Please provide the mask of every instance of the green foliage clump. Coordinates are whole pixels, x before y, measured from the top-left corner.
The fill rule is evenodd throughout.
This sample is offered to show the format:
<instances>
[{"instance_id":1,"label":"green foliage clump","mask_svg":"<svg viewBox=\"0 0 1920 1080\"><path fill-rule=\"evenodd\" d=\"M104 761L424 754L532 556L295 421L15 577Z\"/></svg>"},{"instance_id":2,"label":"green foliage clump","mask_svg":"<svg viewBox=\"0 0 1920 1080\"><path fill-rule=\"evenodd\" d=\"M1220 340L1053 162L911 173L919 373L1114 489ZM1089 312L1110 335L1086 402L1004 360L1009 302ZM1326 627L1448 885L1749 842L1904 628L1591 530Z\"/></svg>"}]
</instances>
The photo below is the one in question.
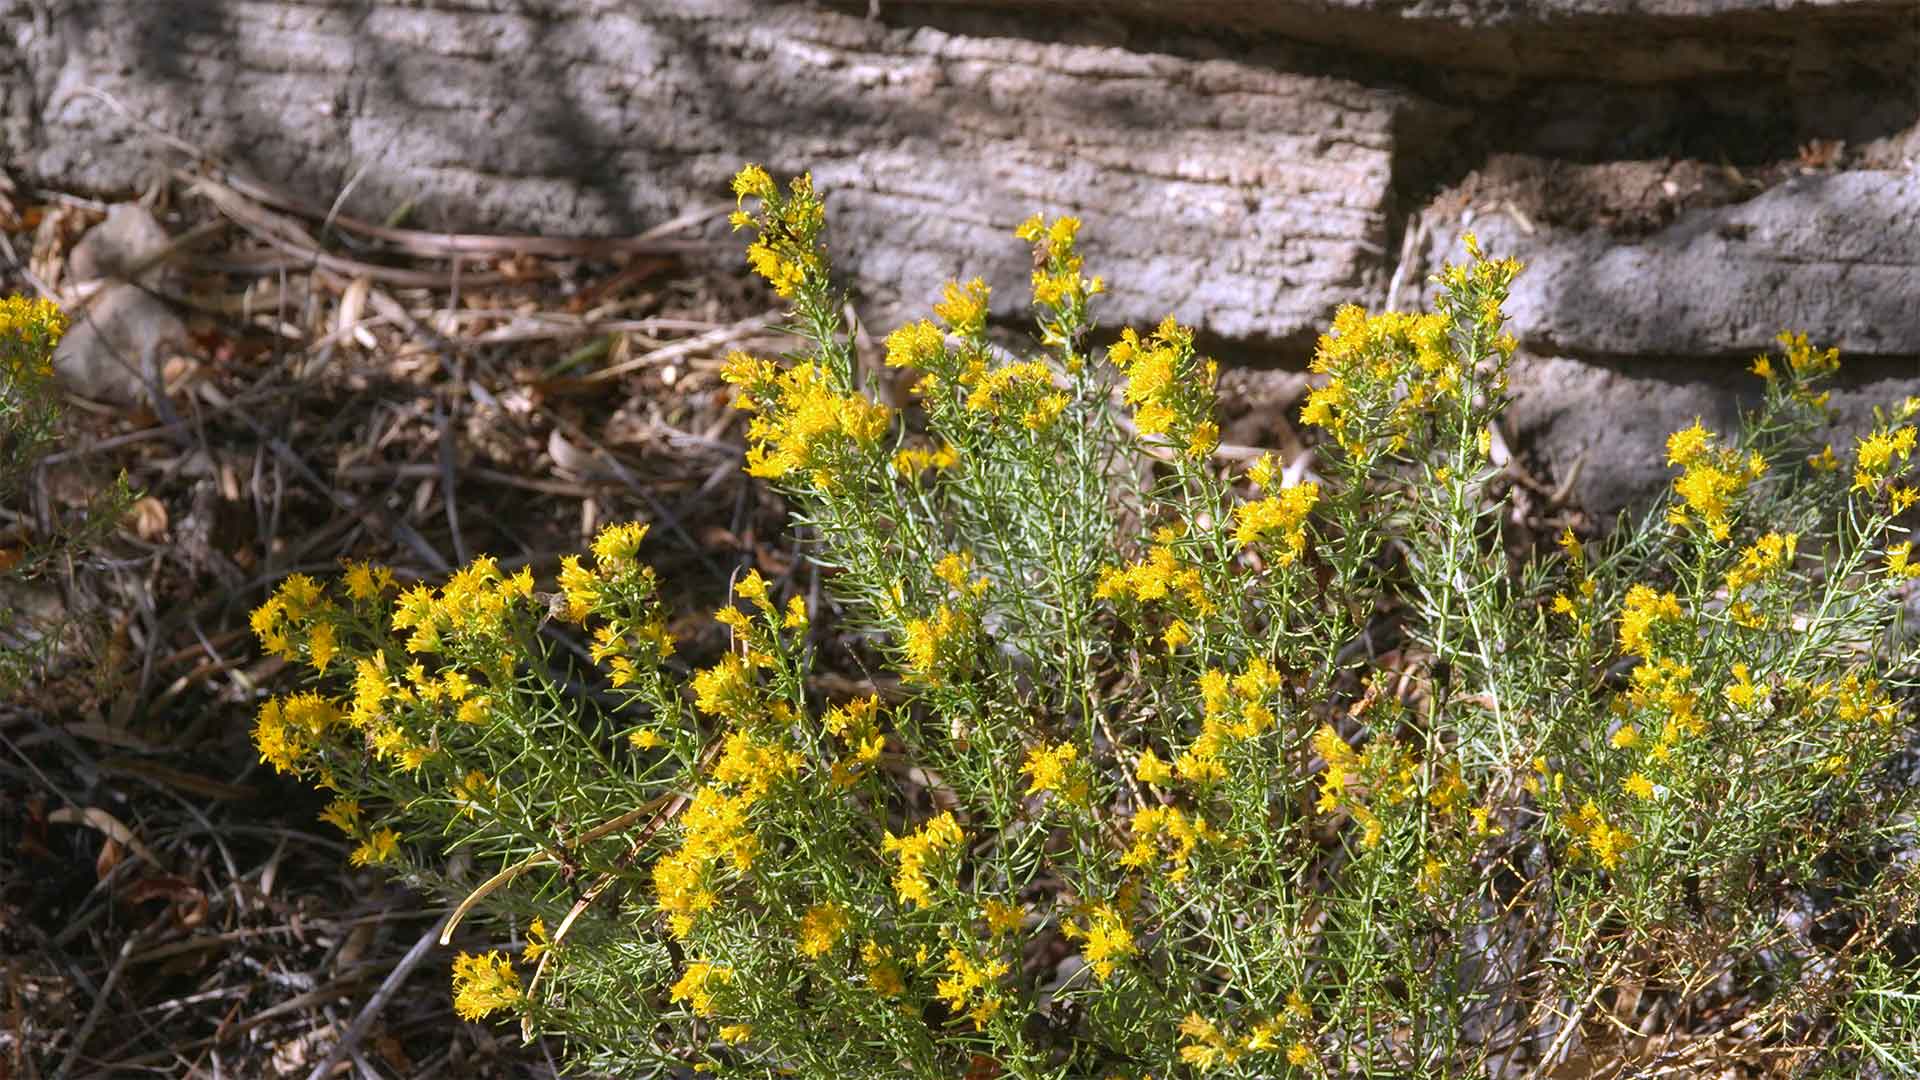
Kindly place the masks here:
<instances>
[{"instance_id":1,"label":"green foliage clump","mask_svg":"<svg viewBox=\"0 0 1920 1080\"><path fill-rule=\"evenodd\" d=\"M1915 785L1896 768L1912 730L1916 647L1900 616L1920 567L1895 520L1912 505L1913 399L1843 455L1816 441L1836 357L1792 336L1755 365L1765 400L1736 433L1684 429L1668 443L1675 490L1660 511L1595 542L1568 534L1547 554L1509 552L1490 441L1513 349L1500 308L1519 266L1480 253L1440 273L1437 309L1419 315L1342 309L1319 344L1304 422L1324 433L1315 476L1263 456L1241 472L1220 466L1212 365L1176 321L1091 348L1088 306L1104 283L1085 274L1074 218L1026 221L1040 352L1011 358L989 340L984 283L951 283L934 313L887 336L886 363L917 375L915 407L899 412L862 392L827 262L823 205L805 176L783 189L752 166L735 180L751 262L791 304L800 348L783 362L735 354L724 371L750 421L747 470L781 491L828 582L834 617L885 659L869 693L833 701L812 682L814 609L751 572L719 613L733 647L710 667L681 666L639 524L611 527L561 569L553 595L481 558L435 589L356 564L333 586L295 575L253 617L266 648L311 672L315 688L266 702L255 733L264 760L338 793L325 816L353 838L355 862L400 868L519 940L454 965L461 1015L518 1014L528 1032L559 1032L577 1063L635 1075L872 1076L1481 1076L1525 1069L1580 1046L1596 1068L1646 1053L1749 1052L1834 1077L1920 1066L1920 973L1912 954ZM583 629L591 668L550 647L551 618Z\"/></svg>"}]
</instances>

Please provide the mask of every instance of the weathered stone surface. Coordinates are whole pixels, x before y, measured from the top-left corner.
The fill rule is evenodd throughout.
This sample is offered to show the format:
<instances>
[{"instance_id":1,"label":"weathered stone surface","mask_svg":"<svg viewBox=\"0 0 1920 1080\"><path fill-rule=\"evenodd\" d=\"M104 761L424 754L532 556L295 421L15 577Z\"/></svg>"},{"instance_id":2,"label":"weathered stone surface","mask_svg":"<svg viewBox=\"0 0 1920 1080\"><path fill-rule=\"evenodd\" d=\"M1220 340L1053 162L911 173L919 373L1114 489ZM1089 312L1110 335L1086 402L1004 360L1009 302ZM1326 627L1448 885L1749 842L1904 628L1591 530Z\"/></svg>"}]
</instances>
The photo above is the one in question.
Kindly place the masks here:
<instances>
[{"instance_id":1,"label":"weathered stone surface","mask_svg":"<svg viewBox=\"0 0 1920 1080\"><path fill-rule=\"evenodd\" d=\"M142 285L157 287L168 278L167 265L157 260L167 247L171 238L148 210L139 204L122 203L111 206L105 220L91 228L75 245L68 257L67 274L72 281L83 282L109 277L138 281Z\"/></svg>"},{"instance_id":2,"label":"weathered stone surface","mask_svg":"<svg viewBox=\"0 0 1920 1080\"><path fill-rule=\"evenodd\" d=\"M1265 31L1360 52L1537 77L1563 78L1577 71L1582 77L1650 83L1718 75L1794 73L1868 60L1891 71L1911 64L1920 31L1909 0L1526 0L1167 0L925 0L905 7L1010 9L1146 19L1182 26L1209 25L1240 31Z\"/></svg>"},{"instance_id":3,"label":"weathered stone surface","mask_svg":"<svg viewBox=\"0 0 1920 1080\"><path fill-rule=\"evenodd\" d=\"M83 396L122 406L131 406L146 398L148 373L156 373L169 351L183 349L187 343L185 325L167 304L132 284L110 280L83 312L76 314L53 359L56 375L68 389Z\"/></svg>"},{"instance_id":4,"label":"weathered stone surface","mask_svg":"<svg viewBox=\"0 0 1920 1080\"><path fill-rule=\"evenodd\" d=\"M1726 369L1710 375L1693 366L1641 361L1618 366L1565 357L1542 357L1517 355L1511 381L1516 400L1506 417L1511 432L1559 481L1576 475L1570 501L1601 517L1641 506L1669 485L1674 474L1664 463L1666 436L1698 419L1710 429L1725 432L1737 427L1740 410L1758 407L1760 382L1745 371ZM1832 395L1833 441L1841 453L1873 425L1873 411L1920 392L1920 364L1901 372L1886 365L1863 364L1866 374L1844 374Z\"/></svg>"},{"instance_id":5,"label":"weathered stone surface","mask_svg":"<svg viewBox=\"0 0 1920 1080\"><path fill-rule=\"evenodd\" d=\"M374 220L406 201L426 226L597 235L634 232L725 196L726 178L747 159L781 173L811 168L828 196L836 254L877 330L924 306L946 277L986 276L1003 317L1024 308L1026 262L1009 229L1034 209L1082 215L1090 269L1109 281L1103 322L1148 324L1173 311L1227 355L1298 365L1339 302L1408 304L1459 225L1460 205L1427 203L1494 158L1528 159L1568 185L1540 198L1469 202L1488 247L1531 263L1511 306L1527 352L1549 358L1522 375L1518 422L1552 461L1592 456L1578 497L1604 509L1663 482L1658 443L1672 419L1729 415L1735 367L1793 325L1896 378L1920 367L1919 217L1920 5L1901 0L941 0L821 7L751 0L82 0L58 5L0 0L0 137L6 166L28 181L126 191L181 155L178 139L323 205L352 183L345 210ZM1605 213L1540 214L1539 202L1605 193ZM1435 234L1425 246L1400 243L1422 214ZM716 253L732 263L738 244L715 225ZM1646 189L1612 194L1665 161Z\"/></svg>"},{"instance_id":6,"label":"weathered stone surface","mask_svg":"<svg viewBox=\"0 0 1920 1080\"><path fill-rule=\"evenodd\" d=\"M1768 348L1782 329L1804 330L1811 339L1855 356L1920 358L1920 175L1864 171L1793 179L1742 204L1693 212L1641 241L1625 242L1600 231L1527 230L1512 215L1496 214L1436 224L1427 252L1429 266L1449 251L1458 259L1458 234L1470 226L1490 253L1516 256L1527 265L1508 306L1513 331L1526 349L1541 355L1600 357L1736 358L1742 363Z\"/></svg>"},{"instance_id":7,"label":"weathered stone surface","mask_svg":"<svg viewBox=\"0 0 1920 1080\"><path fill-rule=\"evenodd\" d=\"M949 275L987 275L1003 312L1025 300L1025 252L1009 231L1033 210L1083 213L1090 257L1113 288L1104 312L1113 321L1154 322L1173 309L1224 338L1304 341L1336 303L1382 283L1395 129L1442 130L1462 117L1392 90L1228 59L1196 60L1106 46L967 36L794 7L747 3L642 6L590 1L538 11L520 3L315 5L247 0L163 3L95 0L70 6L53 43L39 43L34 83L42 92L34 141L15 155L30 175L107 187L127 184L162 147L89 86L105 91L142 118L323 204L357 174L351 206L373 219L410 198L429 222L567 233L637 231L698 203L724 197L730 173L748 159L782 172L811 168L828 196L843 267L874 296L923 305Z\"/></svg>"}]
</instances>

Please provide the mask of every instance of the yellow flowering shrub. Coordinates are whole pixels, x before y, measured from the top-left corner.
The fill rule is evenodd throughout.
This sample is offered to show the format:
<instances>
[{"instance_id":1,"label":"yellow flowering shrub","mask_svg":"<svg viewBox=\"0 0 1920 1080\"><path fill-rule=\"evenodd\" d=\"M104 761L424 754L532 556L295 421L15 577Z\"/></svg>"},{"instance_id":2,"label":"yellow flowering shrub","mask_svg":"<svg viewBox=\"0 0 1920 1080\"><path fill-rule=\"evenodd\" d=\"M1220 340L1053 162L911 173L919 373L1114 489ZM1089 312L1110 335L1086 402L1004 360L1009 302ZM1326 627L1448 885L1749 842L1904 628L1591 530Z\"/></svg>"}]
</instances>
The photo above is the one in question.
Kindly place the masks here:
<instances>
[{"instance_id":1,"label":"yellow flowering shrub","mask_svg":"<svg viewBox=\"0 0 1920 1080\"><path fill-rule=\"evenodd\" d=\"M1813 1075L1920 1064L1910 859L1920 798L1899 756L1913 735L1915 645L1900 616L1920 570L1901 518L1912 506L1915 402L1900 403L1848 451L1818 436L1837 357L1790 335L1753 367L1762 401L1736 432L1682 429L1666 445L1676 480L1665 504L1596 538L1565 529L1539 552L1513 542L1507 478L1489 454L1514 349L1500 307L1519 266L1479 252L1440 272L1430 313L1339 311L1317 349L1302 419L1319 441L1312 460L1224 465L1214 413L1215 368L1176 319L1096 345L1089 310L1105 284L1087 273L1075 219L1034 217L1015 232L1031 248L1037 353L1010 354L983 282L950 282L924 319L886 336L885 363L917 374L912 405L891 410L861 390L827 259L822 202L805 176L784 186L750 166L734 182L751 264L792 307L795 356L728 358L724 375L749 421L745 467L787 497L829 588L821 608L750 571L716 615L731 647L691 670L678 660L641 524L609 526L548 584L480 558L443 583L401 587L380 567L349 566L336 582L289 576L254 616L261 644L311 683L261 703L256 738L263 760L336 792L323 817L350 839L354 862L404 871L521 951L459 956L452 989L462 1017L518 1016L526 1032L558 1032L577 1066L629 1075L1147 1077L1471 1077L1557 1070L1577 1044L1596 1069L1647 1066L1607 1038L1622 1025L1666 1044L1736 1037ZM856 634L892 671L854 694L823 694L811 674L816 634Z\"/></svg>"},{"instance_id":2,"label":"yellow flowering shrub","mask_svg":"<svg viewBox=\"0 0 1920 1080\"><path fill-rule=\"evenodd\" d=\"M28 483L34 470L54 448L62 409L53 366L55 351L69 324L68 316L51 300L0 296L0 504L13 512L30 506ZM40 577L80 557L112 528L136 497L122 478L101 490L80 512L63 515L55 507L51 530L36 535L31 515L11 519L19 526L0 545L0 695L14 692L39 675L68 631L92 629L81 620L49 619L12 606L20 593L11 584Z\"/></svg>"}]
</instances>

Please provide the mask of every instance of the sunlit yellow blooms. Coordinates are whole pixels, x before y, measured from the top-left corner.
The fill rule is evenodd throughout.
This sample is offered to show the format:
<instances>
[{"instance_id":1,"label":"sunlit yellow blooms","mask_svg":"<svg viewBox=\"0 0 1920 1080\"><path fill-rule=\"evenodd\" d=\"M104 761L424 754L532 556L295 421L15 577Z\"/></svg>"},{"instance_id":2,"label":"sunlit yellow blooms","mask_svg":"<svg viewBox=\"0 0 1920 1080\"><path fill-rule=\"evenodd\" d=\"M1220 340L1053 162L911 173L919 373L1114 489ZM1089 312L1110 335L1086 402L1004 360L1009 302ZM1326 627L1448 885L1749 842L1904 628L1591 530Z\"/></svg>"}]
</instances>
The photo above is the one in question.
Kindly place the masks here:
<instances>
[{"instance_id":1,"label":"sunlit yellow blooms","mask_svg":"<svg viewBox=\"0 0 1920 1080\"><path fill-rule=\"evenodd\" d=\"M1629 795L1644 800L1651 800L1656 793L1652 782L1636 771L1622 781L1622 789Z\"/></svg>"},{"instance_id":2,"label":"sunlit yellow blooms","mask_svg":"<svg viewBox=\"0 0 1920 1080\"><path fill-rule=\"evenodd\" d=\"M964 664L973 639L975 624L972 616L964 610L941 603L932 617L910 619L904 627L902 670L907 677L930 686L941 685Z\"/></svg>"},{"instance_id":3,"label":"sunlit yellow blooms","mask_svg":"<svg viewBox=\"0 0 1920 1080\"><path fill-rule=\"evenodd\" d=\"M1594 802L1588 799L1577 813L1566 815L1562 824L1576 837L1576 847L1604 868L1609 870L1617 868L1621 856L1633 847L1635 840L1631 833L1622 828L1611 825Z\"/></svg>"},{"instance_id":4,"label":"sunlit yellow blooms","mask_svg":"<svg viewBox=\"0 0 1920 1080\"><path fill-rule=\"evenodd\" d=\"M760 740L747 730L735 730L726 737L721 754L712 767L712 777L719 783L739 786L741 792L754 802L762 799L773 786L796 772L805 761L804 756L776 742Z\"/></svg>"},{"instance_id":5,"label":"sunlit yellow blooms","mask_svg":"<svg viewBox=\"0 0 1920 1080\"><path fill-rule=\"evenodd\" d=\"M982 914L990 935L997 937L1018 933L1023 927L1027 909L1021 904L1016 902L1010 903L990 898L983 903Z\"/></svg>"},{"instance_id":6,"label":"sunlit yellow blooms","mask_svg":"<svg viewBox=\"0 0 1920 1080\"><path fill-rule=\"evenodd\" d=\"M886 366L928 369L944 349L944 336L935 324L927 320L920 320L900 327L888 335L884 342L886 353L885 360Z\"/></svg>"},{"instance_id":7,"label":"sunlit yellow blooms","mask_svg":"<svg viewBox=\"0 0 1920 1080\"><path fill-rule=\"evenodd\" d=\"M1890 545L1886 550L1886 571L1892 576L1900 578L1920 578L1920 561L1912 558L1913 546L1912 541L1904 541L1898 544Z\"/></svg>"},{"instance_id":8,"label":"sunlit yellow blooms","mask_svg":"<svg viewBox=\"0 0 1920 1080\"><path fill-rule=\"evenodd\" d=\"M398 858L399 833L391 828L381 828L368 836L350 853L350 863L355 866L384 865Z\"/></svg>"},{"instance_id":9,"label":"sunlit yellow blooms","mask_svg":"<svg viewBox=\"0 0 1920 1080\"><path fill-rule=\"evenodd\" d=\"M1631 724L1624 724L1613 733L1609 740L1611 746L1617 749L1629 750L1634 748L1642 743L1642 738L1636 727Z\"/></svg>"},{"instance_id":10,"label":"sunlit yellow blooms","mask_svg":"<svg viewBox=\"0 0 1920 1080\"><path fill-rule=\"evenodd\" d=\"M797 932L797 947L800 953L809 958L816 959L830 952L845 934L849 924L848 912L840 905L829 902L811 907L801 918Z\"/></svg>"},{"instance_id":11,"label":"sunlit yellow blooms","mask_svg":"<svg viewBox=\"0 0 1920 1080\"><path fill-rule=\"evenodd\" d=\"M884 847L887 853L898 859L899 866L894 879L895 890L900 900L923 908L932 902L931 875L958 851L963 841L963 835L957 822L950 813L943 812L927 822L917 831L903 836L888 835L884 839Z\"/></svg>"},{"instance_id":12,"label":"sunlit yellow blooms","mask_svg":"<svg viewBox=\"0 0 1920 1080\"><path fill-rule=\"evenodd\" d=\"M958 454L951 445L942 444L936 449L922 449L908 448L897 451L893 458L893 464L897 472L904 477L915 478L921 473L929 469L944 471L953 467L958 461Z\"/></svg>"},{"instance_id":13,"label":"sunlit yellow blooms","mask_svg":"<svg viewBox=\"0 0 1920 1080\"><path fill-rule=\"evenodd\" d=\"M1839 351L1835 346L1821 351L1811 347L1804 332L1782 331L1775 339L1782 349L1790 369L1796 376L1805 377L1831 375L1839 370ZM1757 359L1756 368L1761 363Z\"/></svg>"},{"instance_id":14,"label":"sunlit yellow blooms","mask_svg":"<svg viewBox=\"0 0 1920 1080\"><path fill-rule=\"evenodd\" d=\"M363 813L357 799L342 797L331 800L320 816L321 820L331 824L350 836L356 834Z\"/></svg>"},{"instance_id":15,"label":"sunlit yellow blooms","mask_svg":"<svg viewBox=\"0 0 1920 1080\"><path fill-rule=\"evenodd\" d=\"M309 690L281 699L267 699L259 709L253 734L261 761L273 765L277 773L297 773L328 734L345 723L345 716L336 704Z\"/></svg>"},{"instance_id":16,"label":"sunlit yellow blooms","mask_svg":"<svg viewBox=\"0 0 1920 1080\"><path fill-rule=\"evenodd\" d=\"M1624 652L1650 659L1655 655L1654 635L1664 626L1683 621L1687 615L1673 592L1660 593L1645 584L1634 584L1624 600L1620 617L1619 644Z\"/></svg>"},{"instance_id":17,"label":"sunlit yellow blooms","mask_svg":"<svg viewBox=\"0 0 1920 1080\"><path fill-rule=\"evenodd\" d=\"M526 933L526 939L522 952L522 959L530 962L537 960L553 946L543 919L537 916L531 920Z\"/></svg>"},{"instance_id":18,"label":"sunlit yellow blooms","mask_svg":"<svg viewBox=\"0 0 1920 1080\"><path fill-rule=\"evenodd\" d=\"M738 721L746 719L760 702L747 663L736 653L727 653L716 665L698 672L692 681L696 708L707 714Z\"/></svg>"},{"instance_id":19,"label":"sunlit yellow blooms","mask_svg":"<svg viewBox=\"0 0 1920 1080\"><path fill-rule=\"evenodd\" d=\"M517 974L509 960L495 950L479 956L461 952L455 958L452 977L455 1012L464 1020L478 1020L498 1011L517 1007L523 999Z\"/></svg>"},{"instance_id":20,"label":"sunlit yellow blooms","mask_svg":"<svg viewBox=\"0 0 1920 1080\"><path fill-rule=\"evenodd\" d=\"M338 653L338 647L335 628L332 624L322 622L314 625L307 641L310 662L317 673L324 674L331 661Z\"/></svg>"},{"instance_id":21,"label":"sunlit yellow blooms","mask_svg":"<svg viewBox=\"0 0 1920 1080\"><path fill-rule=\"evenodd\" d=\"M1128 869L1144 869L1164 859L1171 864L1168 877L1175 882L1186 879L1193 853L1201 843L1221 840L1220 834L1196 813L1189 815L1174 807L1150 805L1136 811L1131 823L1133 842L1119 861Z\"/></svg>"},{"instance_id":22,"label":"sunlit yellow blooms","mask_svg":"<svg viewBox=\"0 0 1920 1080\"><path fill-rule=\"evenodd\" d=\"M955 1014L968 1016L978 1031L999 1012L1003 1005L997 982L1011 970L1010 962L997 958L978 962L957 948L949 947L946 959L948 974L937 982L936 993Z\"/></svg>"},{"instance_id":23,"label":"sunlit yellow blooms","mask_svg":"<svg viewBox=\"0 0 1920 1080\"><path fill-rule=\"evenodd\" d=\"M1175 651L1192 641L1191 629L1184 620L1176 618L1169 623L1162 635L1162 641L1169 652Z\"/></svg>"},{"instance_id":24,"label":"sunlit yellow blooms","mask_svg":"<svg viewBox=\"0 0 1920 1080\"><path fill-rule=\"evenodd\" d=\"M1737 593L1754 583L1771 578L1792 564L1797 550L1798 534L1770 532L1745 549L1734 567L1725 577L1729 594Z\"/></svg>"},{"instance_id":25,"label":"sunlit yellow blooms","mask_svg":"<svg viewBox=\"0 0 1920 1080\"><path fill-rule=\"evenodd\" d=\"M1667 443L1668 456L1667 465L1685 468L1693 464L1713 448L1715 435L1703 427L1697 417L1691 426L1687 428L1676 431L1669 436Z\"/></svg>"},{"instance_id":26,"label":"sunlit yellow blooms","mask_svg":"<svg viewBox=\"0 0 1920 1080\"><path fill-rule=\"evenodd\" d=\"M872 449L891 427L893 411L858 394L835 391L826 370L813 363L799 363L783 370L747 361L731 363L722 370L722 378L741 390L736 405L757 414L748 429L747 472L759 478L780 479L796 473L810 476L818 486L831 487L854 455Z\"/></svg>"},{"instance_id":27,"label":"sunlit yellow blooms","mask_svg":"<svg viewBox=\"0 0 1920 1080\"><path fill-rule=\"evenodd\" d=\"M736 198L736 206L741 205L748 196L765 199L776 196L777 188L771 177L761 166L749 164L742 167L732 179L731 186Z\"/></svg>"},{"instance_id":28,"label":"sunlit yellow blooms","mask_svg":"<svg viewBox=\"0 0 1920 1080\"><path fill-rule=\"evenodd\" d=\"M1319 500L1319 486L1314 483L1302 483L1265 498L1236 507L1234 513L1235 524L1234 541L1243 547L1272 538L1278 538L1281 544L1274 552L1274 560L1281 565L1290 564L1304 552L1306 546L1305 521Z\"/></svg>"},{"instance_id":29,"label":"sunlit yellow blooms","mask_svg":"<svg viewBox=\"0 0 1920 1080\"><path fill-rule=\"evenodd\" d=\"M1160 436L1196 458L1212 451L1219 435L1213 419L1218 363L1196 357L1193 350L1193 332L1169 316L1145 339L1129 327L1109 350L1108 359L1125 376L1124 401L1135 408L1134 423L1141 436Z\"/></svg>"},{"instance_id":30,"label":"sunlit yellow blooms","mask_svg":"<svg viewBox=\"0 0 1920 1080\"><path fill-rule=\"evenodd\" d=\"M497 786L483 771L475 769L468 771L454 789L455 801L464 815L471 816L497 793Z\"/></svg>"},{"instance_id":31,"label":"sunlit yellow blooms","mask_svg":"<svg viewBox=\"0 0 1920 1080\"><path fill-rule=\"evenodd\" d=\"M1359 453L1376 439L1389 451L1402 448L1418 417L1458 394L1468 372L1449 341L1452 323L1449 315L1388 312L1371 316L1355 305L1344 305L1337 310L1329 333L1320 337L1310 369L1328 380L1310 391L1301 413L1303 423L1327 430L1346 453Z\"/></svg>"},{"instance_id":32,"label":"sunlit yellow blooms","mask_svg":"<svg viewBox=\"0 0 1920 1080\"><path fill-rule=\"evenodd\" d=\"M1916 441L1916 429L1910 425L1895 429L1883 428L1874 431L1858 440L1855 449L1855 477L1852 490L1872 491L1884 479L1899 472L1912 455Z\"/></svg>"},{"instance_id":33,"label":"sunlit yellow blooms","mask_svg":"<svg viewBox=\"0 0 1920 1080\"><path fill-rule=\"evenodd\" d=\"M1140 781L1160 786L1166 786L1174 780L1174 773L1172 767L1157 756L1152 749L1147 749L1141 755L1138 761L1135 775Z\"/></svg>"},{"instance_id":34,"label":"sunlit yellow blooms","mask_svg":"<svg viewBox=\"0 0 1920 1080\"><path fill-rule=\"evenodd\" d=\"M1112 904L1100 903L1089 906L1084 913L1085 923L1068 922L1062 925L1062 932L1068 939L1081 941L1081 956L1101 981L1110 978L1120 965L1136 953L1137 947L1121 913Z\"/></svg>"},{"instance_id":35,"label":"sunlit yellow blooms","mask_svg":"<svg viewBox=\"0 0 1920 1080\"><path fill-rule=\"evenodd\" d=\"M869 985L878 993L887 997L896 996L904 992L905 984L901 970L888 951L875 940L869 939L861 947L861 962Z\"/></svg>"},{"instance_id":36,"label":"sunlit yellow blooms","mask_svg":"<svg viewBox=\"0 0 1920 1080\"><path fill-rule=\"evenodd\" d=\"M716 1010L716 995L731 984L733 972L729 967L704 961L695 961L687 965L686 969L670 990L671 1001L686 1004L696 1015L712 1017Z\"/></svg>"},{"instance_id":37,"label":"sunlit yellow blooms","mask_svg":"<svg viewBox=\"0 0 1920 1080\"><path fill-rule=\"evenodd\" d=\"M1079 801L1085 797L1085 781L1073 775L1073 766L1078 757L1078 749L1073 743L1061 743L1053 745L1041 744L1030 749L1021 770L1031 781L1027 793L1031 795L1051 791L1062 793L1071 801Z\"/></svg>"},{"instance_id":38,"label":"sunlit yellow blooms","mask_svg":"<svg viewBox=\"0 0 1920 1080\"><path fill-rule=\"evenodd\" d=\"M1180 1059L1203 1073L1238 1062L1245 1052L1221 1031L1217 1024L1198 1013L1190 1013L1180 1023L1179 1030L1185 1041L1179 1047Z\"/></svg>"},{"instance_id":39,"label":"sunlit yellow blooms","mask_svg":"<svg viewBox=\"0 0 1920 1080\"><path fill-rule=\"evenodd\" d=\"M374 565L364 562L350 562L345 565L342 581L351 599L357 602L374 600L395 585L392 571L388 567Z\"/></svg>"},{"instance_id":40,"label":"sunlit yellow blooms","mask_svg":"<svg viewBox=\"0 0 1920 1080\"><path fill-rule=\"evenodd\" d=\"M978 335L983 331L988 314L990 289L982 279L976 277L962 285L951 280L943 286L942 300L934 304L933 311L956 334L966 337Z\"/></svg>"}]
</instances>

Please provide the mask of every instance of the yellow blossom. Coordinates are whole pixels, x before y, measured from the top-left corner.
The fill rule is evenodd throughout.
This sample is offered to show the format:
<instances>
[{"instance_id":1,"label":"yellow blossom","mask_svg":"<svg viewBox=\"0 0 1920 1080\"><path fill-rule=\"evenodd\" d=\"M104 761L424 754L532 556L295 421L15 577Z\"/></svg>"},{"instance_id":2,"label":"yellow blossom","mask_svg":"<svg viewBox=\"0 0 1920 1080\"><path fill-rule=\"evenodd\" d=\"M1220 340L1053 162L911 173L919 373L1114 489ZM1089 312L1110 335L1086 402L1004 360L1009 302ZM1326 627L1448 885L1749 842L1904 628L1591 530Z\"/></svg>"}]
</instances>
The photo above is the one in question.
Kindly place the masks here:
<instances>
[{"instance_id":1,"label":"yellow blossom","mask_svg":"<svg viewBox=\"0 0 1920 1080\"><path fill-rule=\"evenodd\" d=\"M494 950L481 956L459 952L453 964L453 986L455 1011L464 1020L479 1020L497 1011L517 1007L523 999L517 974L510 961Z\"/></svg>"},{"instance_id":2,"label":"yellow blossom","mask_svg":"<svg viewBox=\"0 0 1920 1080\"><path fill-rule=\"evenodd\" d=\"M848 928L849 918L845 909L837 904L830 902L813 906L803 916L799 923L797 947L803 956L815 959L825 955L833 949Z\"/></svg>"}]
</instances>

